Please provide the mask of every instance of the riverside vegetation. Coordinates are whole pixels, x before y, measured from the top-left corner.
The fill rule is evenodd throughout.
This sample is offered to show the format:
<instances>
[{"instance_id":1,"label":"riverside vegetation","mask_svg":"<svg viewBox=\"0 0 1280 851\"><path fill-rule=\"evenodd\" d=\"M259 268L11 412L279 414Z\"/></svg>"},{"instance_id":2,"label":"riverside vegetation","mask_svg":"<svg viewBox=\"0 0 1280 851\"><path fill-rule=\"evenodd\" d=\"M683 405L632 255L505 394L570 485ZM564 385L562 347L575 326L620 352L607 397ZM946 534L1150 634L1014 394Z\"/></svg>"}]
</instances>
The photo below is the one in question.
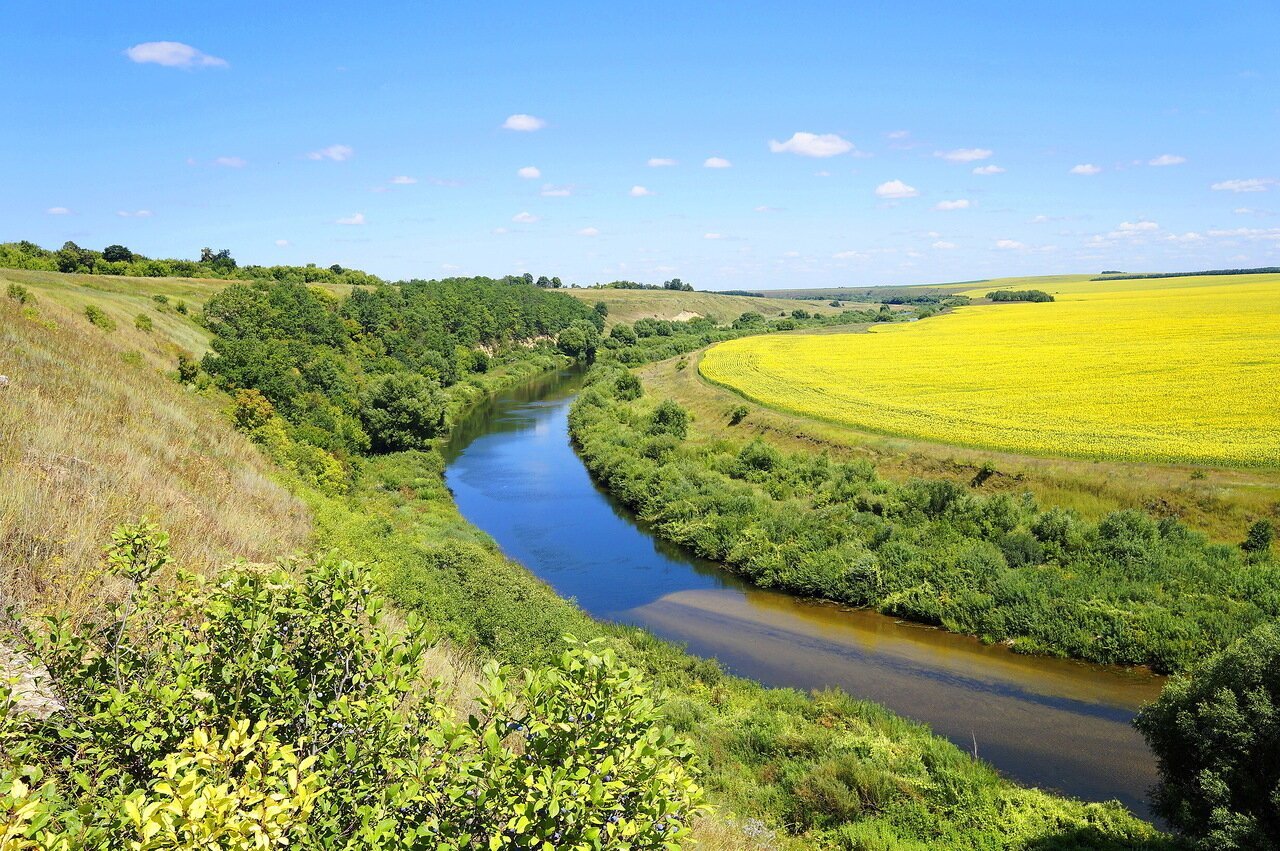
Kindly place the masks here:
<instances>
[{"instance_id":1,"label":"riverside vegetation","mask_svg":"<svg viewBox=\"0 0 1280 851\"><path fill-rule=\"evenodd\" d=\"M344 847L367 822L337 830L321 820L414 795L436 807L414 827L474 818L454 836L483 837L490 847L524 847L548 825L554 795L524 830L503 792L526 769L512 762L525 731L489 731L483 692L450 703L422 683L421 645L461 648L462 659L481 657L529 667L529 674L500 678L519 710L562 721L584 667L620 681L614 694L633 695L631 669L653 684L656 716L638 711L623 728L661 739L660 790L670 805L692 816L702 785L721 815L696 819L692 836L723 847L789 845L849 848L1161 848L1173 843L1115 805L1084 804L1015 786L920 726L834 691L809 696L743 682L636 629L597 623L499 553L490 540L459 518L441 478L443 462L433 442L479 394L590 349L635 362L703 345L707 336L767 331L763 317L746 317L735 330L675 323L629 342L625 332L599 339L600 314L497 289L517 282L460 282L379 289L346 299L290 284L254 285L213 301L204 324L220 331L203 367L135 325L107 332L62 305L4 300L5 366L13 379L2 420L11 465L32 465L31 492L59 493L67 480L38 470L80 469L74 461L44 460L38 431L63 416L54 399L113 393L116 378L137 392L116 402L120 415L85 421L120 452L91 457L78 481L92 499L4 514L6 544L50 537L77 561L42 558L43 546L11 548L19 573L6 576L6 596L25 602L14 635L66 685L67 710L48 721L7 721L4 775L12 848L41 847L40 831L87 832L109 808L157 847L192 824L189 795L214 806L230 831L238 807L268 806L316 847ZM263 521L207 472L207 442L164 438L130 410L145 400L176 425L194 423L256 465L243 434L279 464L258 486L296 525L275 554L263 538L256 560L272 561L299 544L366 562L373 582L337 555L218 569L241 546L233 534L212 548L202 541L216 530ZM362 774L334 777L331 768L347 759L347 741L315 737L322 720L346 724L355 712L400 748L388 788ZM177 573L155 529L125 527L102 571L82 543L68 550L69 529L85 528L103 544L107 518L141 514L145 508L170 529L173 552L195 553L204 582ZM486 336L445 308L434 292L470 299L468 311L506 303L512 317L551 316L552 326ZM317 651L366 661L368 674L318 695L291 679ZM86 587L71 622L31 620L56 570ZM402 630L370 616L371 587L423 624ZM455 749L414 767L414 736L441 736L456 731ZM120 463L133 450L139 486L126 492L94 469ZM192 482L193 512L179 499L157 501L144 485ZM442 316L430 337L396 319L401 308ZM44 741L59 741L93 755L95 772L73 771L69 750L48 752ZM637 809L637 841L679 845ZM460 773L484 789L485 810L455 798ZM572 810L584 832L620 810L588 806ZM196 686L221 668L242 687L227 695ZM97 752L88 728L126 742L120 752ZM409 399L373 391L394 379L409 382ZM546 710L528 693L529 682L548 684ZM79 345L88 353L79 369L59 354ZM266 658L247 651L245 636L261 636ZM565 634L605 644L575 645L565 661ZM407 725L395 720L405 705L423 710ZM342 694L368 694L367 707L342 702ZM116 647L138 648L137 662L125 660ZM177 706L205 708L180 721ZM274 673L260 663L285 658ZM368 765L390 757L375 748Z\"/></svg>"},{"instance_id":2,"label":"riverside vegetation","mask_svg":"<svg viewBox=\"0 0 1280 851\"><path fill-rule=\"evenodd\" d=\"M733 568L763 586L860 605L1015 646L1018 650L1071 656L1098 662L1148 665L1161 672L1176 671L1280 614L1280 567L1270 553L1271 524L1260 519L1241 546L1215 544L1175 520L1131 510L1113 512L1096 522L1086 522L1070 511L1037 505L1030 496L985 495L947 480L888 481L865 461L835 462L820 453L784 453L762 441L687 442L687 416L676 402L644 398L632 374L616 364L595 368L569 419L584 462L608 489L667 538Z\"/></svg>"}]
</instances>

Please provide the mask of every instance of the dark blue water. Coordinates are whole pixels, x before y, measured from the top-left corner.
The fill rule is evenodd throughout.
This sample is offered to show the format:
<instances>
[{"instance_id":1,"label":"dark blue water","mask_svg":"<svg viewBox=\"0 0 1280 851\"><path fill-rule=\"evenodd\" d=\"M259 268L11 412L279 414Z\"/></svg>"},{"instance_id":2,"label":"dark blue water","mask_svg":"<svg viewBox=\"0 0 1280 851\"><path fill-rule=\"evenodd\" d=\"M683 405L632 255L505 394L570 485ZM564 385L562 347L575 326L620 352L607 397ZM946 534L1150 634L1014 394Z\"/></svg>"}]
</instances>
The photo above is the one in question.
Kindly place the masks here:
<instances>
[{"instance_id":1,"label":"dark blue water","mask_svg":"<svg viewBox=\"0 0 1280 851\"><path fill-rule=\"evenodd\" d=\"M967 751L976 753L1014 779L1091 800L1117 799L1145 816L1145 792L1155 781L1154 760L1130 722L1137 708L1157 695L1162 681L1150 674L1060 660L1020 656L973 639L902 622L881 615L754 588L718 566L662 542L596 485L572 449L567 431L567 412L580 381L579 372L566 370L495 397L456 428L447 456L446 480L464 517L490 534L504 551L596 617L640 625L703 656L718 658L730 671L772 685L809 689L836 686L929 725Z\"/></svg>"}]
</instances>

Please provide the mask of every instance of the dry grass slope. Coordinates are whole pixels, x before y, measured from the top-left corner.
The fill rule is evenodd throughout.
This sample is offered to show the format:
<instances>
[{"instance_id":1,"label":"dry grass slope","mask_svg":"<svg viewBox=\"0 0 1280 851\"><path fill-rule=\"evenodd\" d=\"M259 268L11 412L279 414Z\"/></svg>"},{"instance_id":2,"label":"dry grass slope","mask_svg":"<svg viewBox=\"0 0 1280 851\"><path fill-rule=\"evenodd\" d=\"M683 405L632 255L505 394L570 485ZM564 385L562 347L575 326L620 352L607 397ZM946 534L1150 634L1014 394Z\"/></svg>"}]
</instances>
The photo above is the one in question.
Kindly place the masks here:
<instances>
[{"instance_id":1,"label":"dry grass slope","mask_svg":"<svg viewBox=\"0 0 1280 851\"><path fill-rule=\"evenodd\" d=\"M102 309L117 320L118 329L108 333L92 325L68 295L58 299L37 283L35 306L26 308L0 294L0 372L10 381L0 394L0 601L26 603L37 609L79 613L102 602L95 579L101 551L114 525L145 516L172 532L174 553L181 565L209 571L234 556L264 561L303 546L310 536L310 519L303 504L270 477L271 465L250 442L229 427L214 402L180 386L161 370L173 370L176 348L159 322L150 334L134 328L135 305L101 300ZM190 340L203 334L186 319Z\"/></svg>"},{"instance_id":2,"label":"dry grass slope","mask_svg":"<svg viewBox=\"0 0 1280 851\"><path fill-rule=\"evenodd\" d=\"M711 318L721 323L730 322L745 312L757 312L770 319L800 308L815 314L824 315L838 313L839 309L830 307L827 302L798 301L793 299L761 298L704 292L691 292L660 290L591 289L566 289L567 293L591 305L603 301L609 308L608 325L623 322L631 323L640 318L670 320L694 318L690 314Z\"/></svg>"}]
</instances>

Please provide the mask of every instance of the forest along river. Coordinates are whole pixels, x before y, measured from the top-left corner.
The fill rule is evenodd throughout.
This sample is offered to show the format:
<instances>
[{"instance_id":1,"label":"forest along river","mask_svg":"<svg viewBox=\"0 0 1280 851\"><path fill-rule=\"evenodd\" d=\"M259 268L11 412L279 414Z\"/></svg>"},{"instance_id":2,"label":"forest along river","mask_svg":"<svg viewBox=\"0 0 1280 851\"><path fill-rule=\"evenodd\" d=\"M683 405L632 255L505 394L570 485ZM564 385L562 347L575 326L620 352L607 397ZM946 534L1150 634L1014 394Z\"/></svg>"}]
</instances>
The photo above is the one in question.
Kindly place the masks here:
<instances>
[{"instance_id":1,"label":"forest along river","mask_svg":"<svg viewBox=\"0 0 1280 851\"><path fill-rule=\"evenodd\" d=\"M1130 723L1138 707L1156 697L1164 680L1148 673L1048 658L1023 656L965 637L884 616L752 587L722 568L657 539L640 521L595 484L570 445L566 414L582 380L580 370L565 370L498 395L480 407L456 429L447 453L446 480L464 517L491 535L506 553L596 617L642 626L703 656L717 658L732 672L770 685L809 689L834 686L927 724L968 752L974 752L1014 780L1094 801L1118 799L1139 814L1149 815L1144 793L1156 781L1154 758Z\"/></svg>"}]
</instances>

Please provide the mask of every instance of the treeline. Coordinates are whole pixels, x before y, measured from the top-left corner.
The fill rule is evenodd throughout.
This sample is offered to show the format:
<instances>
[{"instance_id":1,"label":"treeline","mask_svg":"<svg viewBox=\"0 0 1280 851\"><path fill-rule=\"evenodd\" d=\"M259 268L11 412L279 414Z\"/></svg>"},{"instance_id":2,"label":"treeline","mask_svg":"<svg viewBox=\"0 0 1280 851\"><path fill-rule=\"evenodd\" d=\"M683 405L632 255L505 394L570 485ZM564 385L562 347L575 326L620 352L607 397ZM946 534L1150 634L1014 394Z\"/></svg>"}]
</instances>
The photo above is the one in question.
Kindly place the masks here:
<instances>
[{"instance_id":1,"label":"treeline","mask_svg":"<svg viewBox=\"0 0 1280 851\"><path fill-rule=\"evenodd\" d=\"M689 284L678 278L673 278L660 285L653 285L621 280L605 283L598 283L589 288L598 289L658 290L667 290L691 292L695 289Z\"/></svg>"},{"instance_id":2,"label":"treeline","mask_svg":"<svg viewBox=\"0 0 1280 851\"><path fill-rule=\"evenodd\" d=\"M814 315L800 307L786 316L770 319L755 311L746 311L728 325L722 326L707 318L701 317L686 321L678 321L641 318L632 324L622 323L615 324L600 344L600 351L607 353L609 359L628 365L636 365L687 353L711 344L747 335L864 323L892 322L899 318L885 307L875 311L844 310L840 313L826 316Z\"/></svg>"},{"instance_id":3,"label":"treeline","mask_svg":"<svg viewBox=\"0 0 1280 851\"><path fill-rule=\"evenodd\" d=\"M0 268L10 268L86 274L138 277L176 277L245 280L272 280L291 283L320 283L358 285L377 285L385 282L376 276L359 270L346 269L336 264L326 267L310 264L303 266L240 266L228 250L202 249L199 260L149 258L122 245L110 245L100 251L84 248L69 240L59 250L48 250L26 240L0 244Z\"/></svg>"},{"instance_id":4,"label":"treeline","mask_svg":"<svg viewBox=\"0 0 1280 851\"><path fill-rule=\"evenodd\" d=\"M1262 274L1275 274L1280 273L1280 267L1273 266L1241 269L1224 269L1187 272L1161 273L1127 273L1116 271L1105 271L1091 281L1165 278Z\"/></svg>"},{"instance_id":5,"label":"treeline","mask_svg":"<svg viewBox=\"0 0 1280 851\"><path fill-rule=\"evenodd\" d=\"M1172 519L1156 519L1139 511L1117 511L1094 523L1064 509L1039 507L1030 496L982 495L977 479L970 488L945 480L889 481L866 462L835 462L824 454L785 454L763 442L686 442L688 418L675 402L638 399L639 383L621 366L597 366L571 413L571 432L588 467L605 486L664 537L738 571L760 585L862 606L1011 645L1018 649L1108 663L1149 665L1159 671L1176 671L1280 614L1280 567L1270 554L1271 527L1260 520L1242 546L1217 545Z\"/></svg>"},{"instance_id":6,"label":"treeline","mask_svg":"<svg viewBox=\"0 0 1280 851\"><path fill-rule=\"evenodd\" d=\"M1051 295L1041 290L1028 289L1030 290L999 290L986 293L987 299L993 302L1032 302L1039 303L1052 302L1056 299Z\"/></svg>"},{"instance_id":7,"label":"treeline","mask_svg":"<svg viewBox=\"0 0 1280 851\"><path fill-rule=\"evenodd\" d=\"M474 278L408 282L400 285L356 289L343 298L298 283L264 282L230 285L207 302L202 320L215 336L201 366L221 388L236 394L236 421L313 484L341 490L350 457L364 454L423 448L444 429L451 399L445 390L487 372L493 364L553 355L557 337L575 333L581 338L599 334L604 317L573 297L525 285L522 280Z\"/></svg>"}]
</instances>

